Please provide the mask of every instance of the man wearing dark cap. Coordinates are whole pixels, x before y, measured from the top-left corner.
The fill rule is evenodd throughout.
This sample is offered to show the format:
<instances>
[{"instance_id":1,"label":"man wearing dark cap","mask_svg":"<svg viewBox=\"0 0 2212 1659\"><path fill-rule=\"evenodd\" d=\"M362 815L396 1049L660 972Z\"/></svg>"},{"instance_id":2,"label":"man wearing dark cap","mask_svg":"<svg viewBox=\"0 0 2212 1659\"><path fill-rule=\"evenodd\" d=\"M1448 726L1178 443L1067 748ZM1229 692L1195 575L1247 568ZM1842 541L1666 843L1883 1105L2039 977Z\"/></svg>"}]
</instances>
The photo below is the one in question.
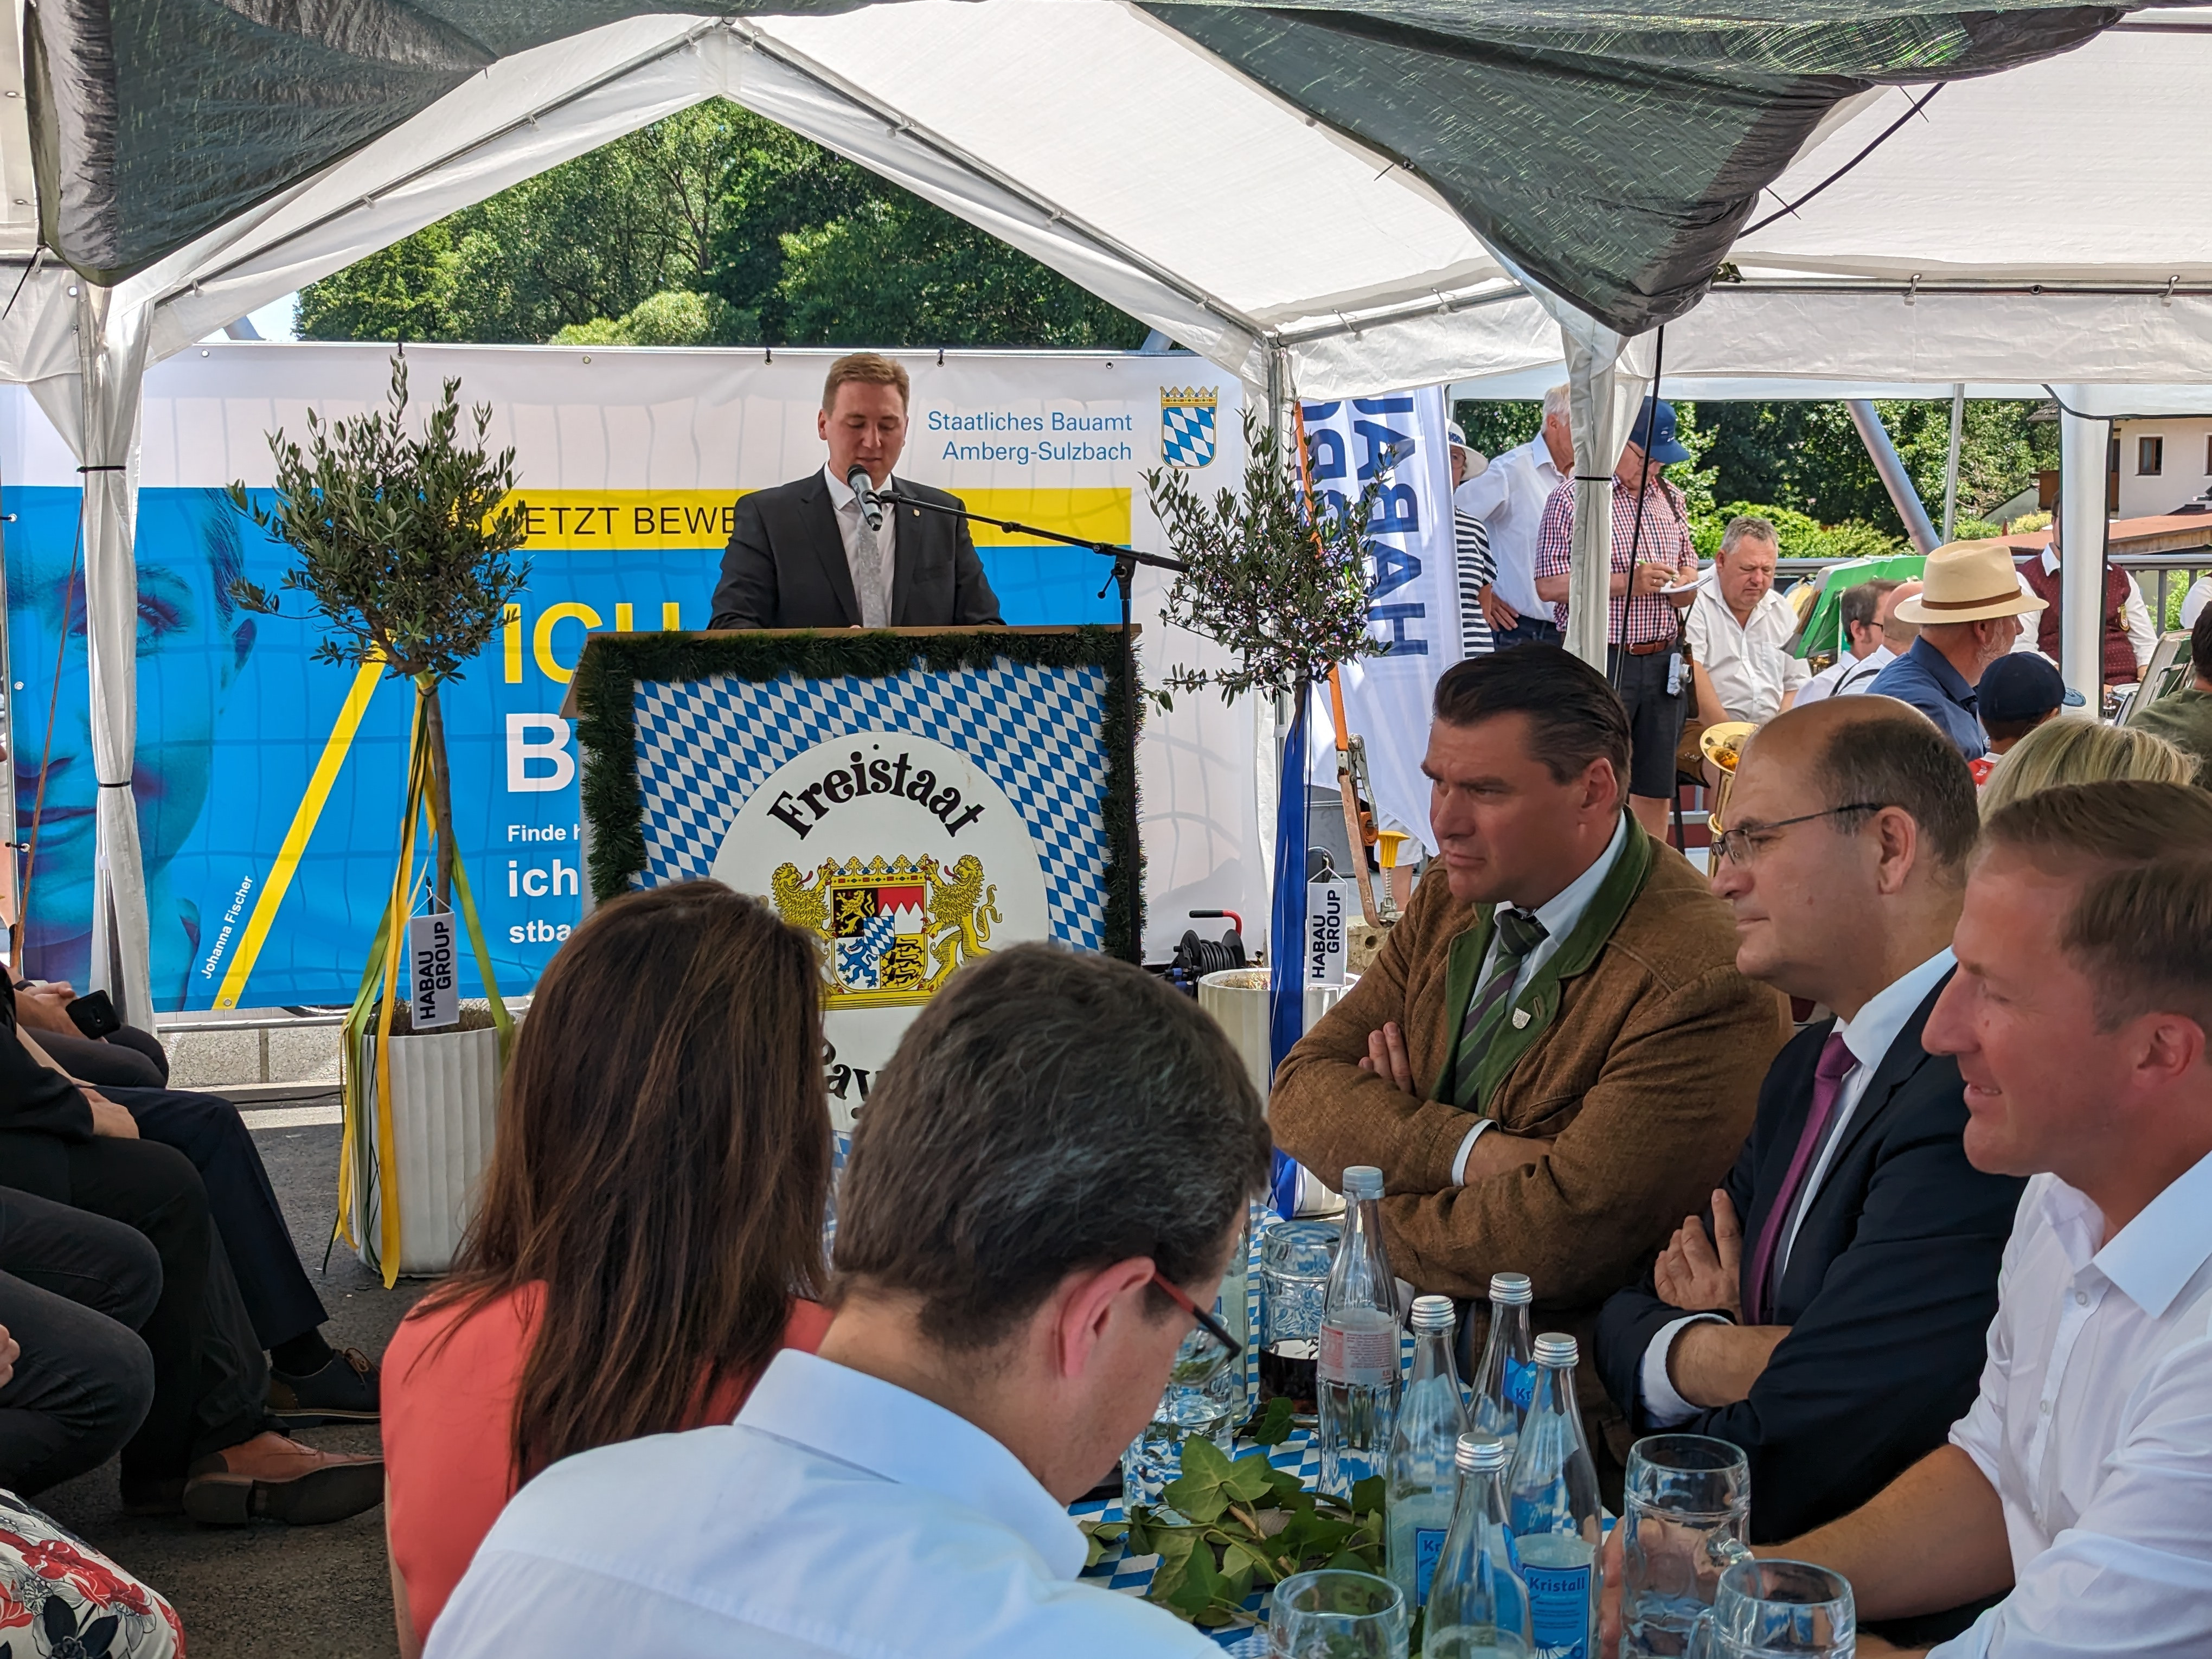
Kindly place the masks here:
<instances>
[{"instance_id":1,"label":"man wearing dark cap","mask_svg":"<svg viewBox=\"0 0 2212 1659\"><path fill-rule=\"evenodd\" d=\"M1968 763L1978 787L1985 782L1996 761L2039 726L2057 716L2062 708L2084 706L2084 696L2066 687L2058 670L2040 654L2021 652L2008 654L1985 669L1976 690L1982 719L1990 743L1989 754Z\"/></svg>"},{"instance_id":2,"label":"man wearing dark cap","mask_svg":"<svg viewBox=\"0 0 2212 1659\"><path fill-rule=\"evenodd\" d=\"M1628 709L1631 725L1630 806L1646 830L1663 836L1675 787L1675 750L1680 737L1690 677L1682 656L1680 613L1693 599L1698 565L1681 493L1662 476L1665 465L1692 459L1678 438L1675 412L1668 402L1646 398L1613 471L1607 677ZM1555 622L1563 631L1567 624L1576 478L1563 479L1547 502L1539 533L1535 585L1539 596L1553 605Z\"/></svg>"}]
</instances>

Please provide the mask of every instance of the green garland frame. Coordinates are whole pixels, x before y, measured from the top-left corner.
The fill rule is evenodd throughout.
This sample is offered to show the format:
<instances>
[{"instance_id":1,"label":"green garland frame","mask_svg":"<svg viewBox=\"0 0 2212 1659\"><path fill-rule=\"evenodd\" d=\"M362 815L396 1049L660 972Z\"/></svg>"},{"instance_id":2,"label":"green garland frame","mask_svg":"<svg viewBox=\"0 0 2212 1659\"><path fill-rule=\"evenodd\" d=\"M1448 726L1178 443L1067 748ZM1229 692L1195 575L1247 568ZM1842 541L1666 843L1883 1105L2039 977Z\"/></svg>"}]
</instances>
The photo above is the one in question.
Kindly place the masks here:
<instances>
[{"instance_id":1,"label":"green garland frame","mask_svg":"<svg viewBox=\"0 0 2212 1659\"><path fill-rule=\"evenodd\" d=\"M725 675L762 683L781 676L884 678L917 667L936 672L985 667L1001 658L1024 666L1098 667L1106 671L1102 740L1110 761L1103 806L1106 846L1104 940L1108 952L1141 963L1143 915L1140 849L1129 846L1130 803L1137 790L1134 755L1142 709L1129 706L1127 643L1119 627L1088 625L1054 630L733 634L677 633L601 634L590 638L574 673L576 732L582 763L581 803L590 829L589 872L595 898L603 902L626 891L647 866L635 739L635 685L640 682L681 682Z\"/></svg>"}]
</instances>

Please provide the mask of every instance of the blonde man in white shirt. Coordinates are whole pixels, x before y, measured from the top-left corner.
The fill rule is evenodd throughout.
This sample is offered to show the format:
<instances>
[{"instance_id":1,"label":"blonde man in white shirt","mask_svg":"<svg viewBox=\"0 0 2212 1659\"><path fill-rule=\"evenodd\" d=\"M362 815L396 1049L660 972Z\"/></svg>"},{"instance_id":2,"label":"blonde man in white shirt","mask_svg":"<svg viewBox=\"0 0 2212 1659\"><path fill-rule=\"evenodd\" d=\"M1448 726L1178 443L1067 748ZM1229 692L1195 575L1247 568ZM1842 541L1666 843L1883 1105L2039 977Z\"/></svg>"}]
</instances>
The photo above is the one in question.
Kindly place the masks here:
<instances>
[{"instance_id":1,"label":"blonde man in white shirt","mask_svg":"<svg viewBox=\"0 0 2212 1659\"><path fill-rule=\"evenodd\" d=\"M1543 398L1541 422L1537 436L1490 459L1486 468L1455 486L1454 507L1483 525L1495 567L1479 592L1480 608L1499 650L1523 643L1559 644L1562 639L1551 609L1536 593L1534 568L1540 523L1549 495L1573 469L1573 450L1568 410L1568 387L1564 383L1549 389Z\"/></svg>"},{"instance_id":2,"label":"blonde man in white shirt","mask_svg":"<svg viewBox=\"0 0 2212 1659\"><path fill-rule=\"evenodd\" d=\"M2007 806L1988 823L1954 943L1960 967L1927 1024L1925 1046L1955 1056L1966 1084L1968 1159L1984 1170L2032 1176L2007 1248L1979 1395L1950 1439L1856 1513L1763 1553L1823 1563L1851 1580L1862 1620L1892 1620L2004 1594L1966 1632L1932 1650L1941 1659L2058 1659L2058 1655L2206 1655L2212 1643L2212 795L2184 785L2124 782L2048 790ZM1901 1650L1862 1636L1862 1656Z\"/></svg>"},{"instance_id":3,"label":"blonde man in white shirt","mask_svg":"<svg viewBox=\"0 0 2212 1659\"><path fill-rule=\"evenodd\" d=\"M733 1424L605 1447L555 1464L511 1500L432 1632L429 1658L828 1659L906 1653L945 1659L1218 1659L1214 1643L1158 1607L1080 1579L1086 1541L1065 1509L1107 1473L1152 1414L1178 1352L1229 1361L1235 1346L1210 1314L1226 1259L1268 1174L1270 1142L1259 1098L1226 1036L1193 1003L1129 964L1046 944L994 951L955 975L921 1012L871 1092L842 1181L834 1321L817 1355L788 1349L774 1358Z\"/></svg>"},{"instance_id":4,"label":"blonde man in white shirt","mask_svg":"<svg viewBox=\"0 0 2212 1659\"><path fill-rule=\"evenodd\" d=\"M1765 518L1736 516L1727 525L1712 568L1685 618L1685 634L1691 647L1698 718L1707 726L1735 720L1761 724L1792 704L1809 674L1805 663L1788 650L1799 623L1794 608L1773 589L1779 544L1774 526Z\"/></svg>"}]
</instances>

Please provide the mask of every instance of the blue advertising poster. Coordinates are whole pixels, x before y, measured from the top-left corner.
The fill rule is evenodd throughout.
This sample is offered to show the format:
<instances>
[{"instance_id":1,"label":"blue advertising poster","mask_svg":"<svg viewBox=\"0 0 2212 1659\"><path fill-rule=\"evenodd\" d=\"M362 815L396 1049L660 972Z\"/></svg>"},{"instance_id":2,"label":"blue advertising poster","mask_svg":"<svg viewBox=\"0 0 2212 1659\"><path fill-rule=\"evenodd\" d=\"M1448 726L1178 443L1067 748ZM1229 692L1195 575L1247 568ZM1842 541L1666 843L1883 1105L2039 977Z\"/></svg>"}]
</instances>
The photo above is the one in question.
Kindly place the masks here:
<instances>
[{"instance_id":1,"label":"blue advertising poster","mask_svg":"<svg viewBox=\"0 0 2212 1659\"><path fill-rule=\"evenodd\" d=\"M307 386L325 415L352 413L380 399L387 359L374 348L217 347L170 362L149 380L137 512L138 733L133 778L146 868L154 999L164 1011L349 1003L395 872L413 700L408 684L313 659L322 632L298 594L281 595L277 618L239 611L228 592L241 575L273 592L293 556L230 507L219 485L267 481L267 432L303 429ZM502 993L525 992L580 917L586 899L574 730L558 713L587 632L704 628L736 496L821 465L812 422L825 356L735 369L714 353L599 353L588 379L565 352L471 348L420 350L417 396L449 372L499 411L492 444L516 446L520 499L532 509L529 584L492 644L444 694L457 835ZM0 409L14 764L19 841L27 843L22 973L86 986L89 977L95 786L88 732L79 495L66 453L25 403ZM1173 444L1188 465L1191 392L1150 369L1133 377L1104 357L932 362L916 354L912 426L901 473L958 490L975 510L1122 544L1144 533L1140 473ZM1194 707L1146 738L1182 758L1146 783L1152 860L1182 884L1160 924L1181 934L1182 907L1244 902L1236 799L1196 770L1248 766L1249 735ZM1010 624L1116 621L1105 561L986 531L977 546ZM1041 440L976 439L1012 421L1038 422ZM1052 434L1081 422L1113 437L1072 441ZM471 956L462 994L482 994Z\"/></svg>"}]
</instances>

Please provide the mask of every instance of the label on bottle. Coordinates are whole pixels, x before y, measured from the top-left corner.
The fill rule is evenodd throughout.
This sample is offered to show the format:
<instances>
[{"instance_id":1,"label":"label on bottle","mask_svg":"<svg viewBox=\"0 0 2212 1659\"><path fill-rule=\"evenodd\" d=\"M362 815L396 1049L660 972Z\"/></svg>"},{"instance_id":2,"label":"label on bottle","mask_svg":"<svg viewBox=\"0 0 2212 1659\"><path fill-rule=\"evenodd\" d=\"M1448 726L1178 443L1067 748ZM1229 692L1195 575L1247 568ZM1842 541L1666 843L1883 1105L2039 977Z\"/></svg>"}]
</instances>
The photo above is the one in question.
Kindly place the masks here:
<instances>
[{"instance_id":1,"label":"label on bottle","mask_svg":"<svg viewBox=\"0 0 2212 1659\"><path fill-rule=\"evenodd\" d=\"M1517 1360L1508 1355L1504 1363L1504 1387L1506 1396L1517 1410L1525 1413L1532 1402L1539 1369L1532 1363Z\"/></svg>"},{"instance_id":2,"label":"label on bottle","mask_svg":"<svg viewBox=\"0 0 2212 1659\"><path fill-rule=\"evenodd\" d=\"M1395 1323L1382 1323L1379 1328L1348 1328L1331 1322L1322 1325L1316 1375L1324 1382L1364 1385L1387 1385L1399 1378L1399 1335Z\"/></svg>"},{"instance_id":3,"label":"label on bottle","mask_svg":"<svg viewBox=\"0 0 2212 1659\"><path fill-rule=\"evenodd\" d=\"M1416 1607L1425 1607L1428 1601L1432 1575L1448 1535L1445 1528L1417 1528L1413 1534L1416 1588L1415 1602Z\"/></svg>"},{"instance_id":4,"label":"label on bottle","mask_svg":"<svg viewBox=\"0 0 2212 1659\"><path fill-rule=\"evenodd\" d=\"M1588 1565L1559 1567L1529 1565L1524 1557L1521 1568L1529 1592L1531 1620L1538 1654L1543 1659L1589 1659L1592 1568Z\"/></svg>"}]
</instances>

